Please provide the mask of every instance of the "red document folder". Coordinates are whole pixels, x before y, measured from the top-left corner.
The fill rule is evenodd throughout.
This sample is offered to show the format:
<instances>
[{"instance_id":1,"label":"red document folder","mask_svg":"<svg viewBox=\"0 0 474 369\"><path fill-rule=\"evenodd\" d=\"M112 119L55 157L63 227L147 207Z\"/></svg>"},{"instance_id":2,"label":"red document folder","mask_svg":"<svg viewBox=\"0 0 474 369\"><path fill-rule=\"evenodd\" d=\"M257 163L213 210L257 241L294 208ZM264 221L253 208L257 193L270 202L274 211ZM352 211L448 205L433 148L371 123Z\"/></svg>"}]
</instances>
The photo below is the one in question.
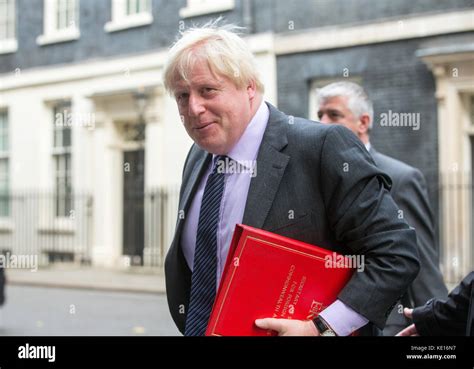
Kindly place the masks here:
<instances>
[{"instance_id":1,"label":"red document folder","mask_svg":"<svg viewBox=\"0 0 474 369\"><path fill-rule=\"evenodd\" d=\"M255 319L271 317L277 318L307 320L312 319L328 306L336 300L338 294L351 277L354 269L346 267L350 265L343 256L326 249L298 241L244 225L236 225L226 264L206 332L207 336L263 336L277 334L274 332L261 329L254 324Z\"/></svg>"}]
</instances>

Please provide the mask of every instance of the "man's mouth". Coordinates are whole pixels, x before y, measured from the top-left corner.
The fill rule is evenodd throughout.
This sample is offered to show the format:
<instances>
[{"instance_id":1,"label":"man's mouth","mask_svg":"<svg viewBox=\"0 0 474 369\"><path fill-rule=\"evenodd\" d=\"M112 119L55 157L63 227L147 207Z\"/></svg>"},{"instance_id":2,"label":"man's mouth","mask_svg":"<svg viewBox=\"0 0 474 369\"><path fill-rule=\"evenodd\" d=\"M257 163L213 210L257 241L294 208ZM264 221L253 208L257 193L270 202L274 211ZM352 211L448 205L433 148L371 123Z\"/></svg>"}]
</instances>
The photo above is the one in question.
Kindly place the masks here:
<instances>
[{"instance_id":1,"label":"man's mouth","mask_svg":"<svg viewBox=\"0 0 474 369\"><path fill-rule=\"evenodd\" d=\"M215 123L216 122L206 122L208 123L203 123L198 125L198 126L195 127L196 130L202 130L211 125Z\"/></svg>"}]
</instances>

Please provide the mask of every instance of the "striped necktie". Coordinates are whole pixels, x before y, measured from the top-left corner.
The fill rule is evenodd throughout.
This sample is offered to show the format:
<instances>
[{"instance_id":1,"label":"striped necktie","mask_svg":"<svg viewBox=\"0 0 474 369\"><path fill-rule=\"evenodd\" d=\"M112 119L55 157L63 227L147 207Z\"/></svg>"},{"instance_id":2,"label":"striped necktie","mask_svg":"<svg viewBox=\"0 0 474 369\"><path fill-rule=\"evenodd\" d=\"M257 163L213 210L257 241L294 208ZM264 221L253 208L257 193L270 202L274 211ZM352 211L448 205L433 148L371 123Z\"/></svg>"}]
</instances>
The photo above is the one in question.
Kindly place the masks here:
<instances>
[{"instance_id":1,"label":"striped necktie","mask_svg":"<svg viewBox=\"0 0 474 369\"><path fill-rule=\"evenodd\" d=\"M191 285L190 302L186 321L185 336L204 336L216 294L217 262L217 230L219 219L220 207L224 189L224 172L222 166L228 158L225 156L216 156L211 173L207 179L201 204L199 219L198 224Z\"/></svg>"}]
</instances>

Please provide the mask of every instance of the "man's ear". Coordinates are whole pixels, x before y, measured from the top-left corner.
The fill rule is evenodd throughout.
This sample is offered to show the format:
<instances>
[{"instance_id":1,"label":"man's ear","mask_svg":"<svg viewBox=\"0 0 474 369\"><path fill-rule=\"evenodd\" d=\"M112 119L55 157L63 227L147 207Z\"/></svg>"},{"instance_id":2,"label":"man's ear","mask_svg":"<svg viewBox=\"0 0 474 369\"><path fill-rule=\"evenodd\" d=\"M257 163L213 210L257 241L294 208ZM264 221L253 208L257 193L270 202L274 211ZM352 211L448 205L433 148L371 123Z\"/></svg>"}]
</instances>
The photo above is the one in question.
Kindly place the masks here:
<instances>
[{"instance_id":1,"label":"man's ear","mask_svg":"<svg viewBox=\"0 0 474 369\"><path fill-rule=\"evenodd\" d=\"M254 80L250 80L247 85L247 91L249 98L249 100L251 100L255 97L257 90L256 84Z\"/></svg>"},{"instance_id":2,"label":"man's ear","mask_svg":"<svg viewBox=\"0 0 474 369\"><path fill-rule=\"evenodd\" d=\"M367 114L365 113L360 116L359 121L360 123L358 129L359 134L367 134L369 130L370 122L370 116Z\"/></svg>"}]
</instances>

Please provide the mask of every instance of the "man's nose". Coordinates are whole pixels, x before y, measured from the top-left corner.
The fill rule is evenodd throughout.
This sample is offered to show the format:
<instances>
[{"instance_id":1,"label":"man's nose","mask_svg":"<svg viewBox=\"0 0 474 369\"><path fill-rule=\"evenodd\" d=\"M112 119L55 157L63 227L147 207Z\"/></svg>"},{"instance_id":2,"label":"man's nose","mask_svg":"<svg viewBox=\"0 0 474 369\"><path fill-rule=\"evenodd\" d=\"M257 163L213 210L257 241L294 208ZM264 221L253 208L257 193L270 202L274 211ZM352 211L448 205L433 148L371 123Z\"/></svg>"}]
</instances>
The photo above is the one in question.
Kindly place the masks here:
<instances>
[{"instance_id":1,"label":"man's nose","mask_svg":"<svg viewBox=\"0 0 474 369\"><path fill-rule=\"evenodd\" d=\"M194 94L190 94L188 103L189 115L192 116L196 117L198 116L205 111L204 102L202 98L198 95Z\"/></svg>"},{"instance_id":2,"label":"man's nose","mask_svg":"<svg viewBox=\"0 0 474 369\"><path fill-rule=\"evenodd\" d=\"M322 113L322 116L320 113L319 121L322 123L327 124L332 123L327 114L326 113Z\"/></svg>"}]
</instances>

